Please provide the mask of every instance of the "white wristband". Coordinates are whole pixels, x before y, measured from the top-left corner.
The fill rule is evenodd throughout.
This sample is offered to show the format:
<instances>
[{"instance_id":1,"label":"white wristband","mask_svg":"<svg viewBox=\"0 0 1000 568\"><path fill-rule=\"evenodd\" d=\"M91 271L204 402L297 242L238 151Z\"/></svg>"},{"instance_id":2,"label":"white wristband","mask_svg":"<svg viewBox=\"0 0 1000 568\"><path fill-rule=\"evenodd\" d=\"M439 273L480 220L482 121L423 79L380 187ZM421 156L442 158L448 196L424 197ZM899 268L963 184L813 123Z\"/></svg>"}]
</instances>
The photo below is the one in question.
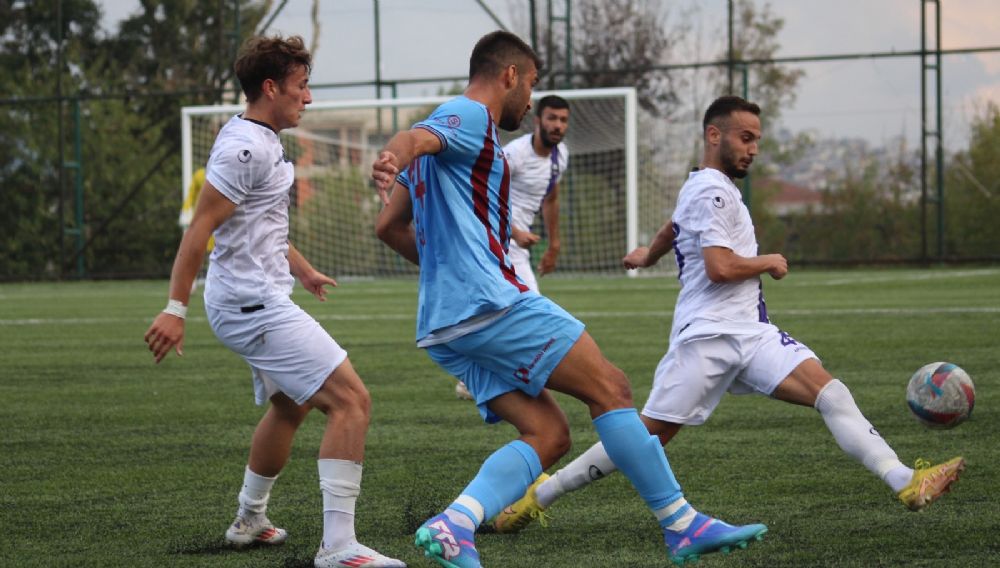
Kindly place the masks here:
<instances>
[{"instance_id":1,"label":"white wristband","mask_svg":"<svg viewBox=\"0 0 1000 568\"><path fill-rule=\"evenodd\" d=\"M183 305L179 300L170 299L162 312L184 319L185 319L187 311L187 306Z\"/></svg>"}]
</instances>

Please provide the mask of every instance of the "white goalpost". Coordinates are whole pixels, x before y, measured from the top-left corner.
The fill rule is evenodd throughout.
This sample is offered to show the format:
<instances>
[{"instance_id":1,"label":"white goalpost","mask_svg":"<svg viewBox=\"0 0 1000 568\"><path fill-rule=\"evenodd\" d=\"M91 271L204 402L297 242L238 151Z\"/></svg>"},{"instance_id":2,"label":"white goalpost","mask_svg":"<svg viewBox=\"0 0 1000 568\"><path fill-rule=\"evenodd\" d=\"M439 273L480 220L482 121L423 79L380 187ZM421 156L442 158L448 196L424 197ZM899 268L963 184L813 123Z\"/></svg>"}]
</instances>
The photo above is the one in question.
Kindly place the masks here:
<instances>
[{"instance_id":1,"label":"white goalpost","mask_svg":"<svg viewBox=\"0 0 1000 568\"><path fill-rule=\"evenodd\" d=\"M570 154L569 167L560 184L560 224L562 247L555 277L582 274L624 275L620 260L625 253L648 240L669 216L676 190L666 191L665 176L664 152L669 145L655 140L655 120L640 111L633 87L539 92L533 94L534 100L555 93L570 101L571 119L565 140ZM369 181L370 167L379 149L393 134L426 117L438 105L451 96L316 102L308 106L298 127L280 133L287 157L295 162L296 179L292 188L290 239L319 270L339 278L414 275L417 270L375 239L374 222L381 204ZM196 171L205 165L218 128L243 109L242 105L183 107L182 111L182 190L186 193ZM533 109L517 132L502 133L504 143L533 129ZM544 235L540 214L532 231ZM672 268L666 262L660 272Z\"/></svg>"}]
</instances>

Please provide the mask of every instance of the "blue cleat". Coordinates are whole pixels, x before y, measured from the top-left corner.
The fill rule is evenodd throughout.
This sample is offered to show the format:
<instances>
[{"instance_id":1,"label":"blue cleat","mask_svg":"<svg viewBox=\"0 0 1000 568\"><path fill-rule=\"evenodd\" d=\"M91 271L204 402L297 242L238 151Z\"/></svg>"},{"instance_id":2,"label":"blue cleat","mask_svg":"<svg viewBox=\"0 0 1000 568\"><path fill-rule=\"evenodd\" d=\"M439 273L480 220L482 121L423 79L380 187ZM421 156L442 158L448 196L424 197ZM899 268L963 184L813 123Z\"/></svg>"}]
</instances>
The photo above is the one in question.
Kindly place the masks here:
<instances>
[{"instance_id":1,"label":"blue cleat","mask_svg":"<svg viewBox=\"0 0 1000 568\"><path fill-rule=\"evenodd\" d=\"M475 547L473 531L460 526L451 521L446 514L442 513L428 520L416 531L415 540L415 545L424 550L424 555L446 568L481 568L478 552Z\"/></svg>"},{"instance_id":2,"label":"blue cleat","mask_svg":"<svg viewBox=\"0 0 1000 568\"><path fill-rule=\"evenodd\" d=\"M734 526L698 512L696 517L685 531L679 532L664 530L664 537L671 561L678 565L688 562L696 562L702 554L720 551L725 554L737 549L745 549L752 541L761 541L768 528L762 524Z\"/></svg>"}]
</instances>

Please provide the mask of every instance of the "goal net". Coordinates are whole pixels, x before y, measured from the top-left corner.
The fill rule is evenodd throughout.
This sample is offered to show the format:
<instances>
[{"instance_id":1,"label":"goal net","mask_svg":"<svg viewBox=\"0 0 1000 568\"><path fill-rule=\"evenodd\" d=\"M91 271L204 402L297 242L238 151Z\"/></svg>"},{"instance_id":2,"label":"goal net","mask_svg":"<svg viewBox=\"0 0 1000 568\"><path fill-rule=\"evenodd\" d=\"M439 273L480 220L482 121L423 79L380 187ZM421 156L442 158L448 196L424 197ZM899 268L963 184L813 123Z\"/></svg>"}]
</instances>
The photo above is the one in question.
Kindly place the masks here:
<instances>
[{"instance_id":1,"label":"goal net","mask_svg":"<svg viewBox=\"0 0 1000 568\"><path fill-rule=\"evenodd\" d=\"M561 251L555 276L569 276L580 273L622 275L621 256L639 244L646 244L671 213L679 183L668 167L671 149L655 120L642 114L633 88L535 92L535 99L555 93L571 102L570 124L565 139L570 155L569 167L560 182L560 217ZM397 131L408 128L450 97L427 97L421 98L315 102L308 107L299 126L280 133L287 157L295 163L295 182L292 188L290 239L316 268L337 278L413 275L418 271L375 238L374 225L381 203L369 180L371 163L385 142ZM187 194L193 176L206 164L217 130L244 107L233 105L183 108L182 112L183 190ZM533 111L526 116L519 132L502 133L504 143L533 129ZM540 213L532 231L545 237ZM536 244L533 260L536 264L546 243ZM664 259L657 271L671 270L673 264Z\"/></svg>"}]
</instances>

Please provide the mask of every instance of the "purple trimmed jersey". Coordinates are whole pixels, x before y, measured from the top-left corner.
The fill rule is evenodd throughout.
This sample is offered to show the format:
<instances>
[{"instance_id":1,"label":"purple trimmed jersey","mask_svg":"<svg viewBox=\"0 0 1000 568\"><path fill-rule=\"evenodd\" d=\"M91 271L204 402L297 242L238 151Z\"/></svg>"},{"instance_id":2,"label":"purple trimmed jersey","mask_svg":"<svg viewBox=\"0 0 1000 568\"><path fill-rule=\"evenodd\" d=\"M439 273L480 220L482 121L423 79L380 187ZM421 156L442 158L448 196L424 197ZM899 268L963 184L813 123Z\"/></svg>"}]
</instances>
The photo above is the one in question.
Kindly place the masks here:
<instances>
[{"instance_id":1,"label":"purple trimmed jersey","mask_svg":"<svg viewBox=\"0 0 1000 568\"><path fill-rule=\"evenodd\" d=\"M421 156L399 175L397 181L409 189L413 212L413 220L420 265L416 337L418 341L432 332L457 324L473 317L494 313L513 305L529 289L515 272L508 255L510 231L509 186L510 176L495 124L487 108L479 102L460 96L441 105L427 118L413 127L427 130L440 138L442 149L437 154Z\"/></svg>"},{"instance_id":2,"label":"purple trimmed jersey","mask_svg":"<svg viewBox=\"0 0 1000 568\"><path fill-rule=\"evenodd\" d=\"M706 168L691 173L680 191L672 218L675 232L674 251L679 270L680 292L677 298L671 333L671 345L683 334L683 339L698 336L743 333L760 329L758 323L769 323L763 296L761 278L757 276L738 282L713 283L706 274L703 247L724 247L743 257L757 256L758 245L749 211L743 203L739 191L727 175L717 170Z\"/></svg>"}]
</instances>

